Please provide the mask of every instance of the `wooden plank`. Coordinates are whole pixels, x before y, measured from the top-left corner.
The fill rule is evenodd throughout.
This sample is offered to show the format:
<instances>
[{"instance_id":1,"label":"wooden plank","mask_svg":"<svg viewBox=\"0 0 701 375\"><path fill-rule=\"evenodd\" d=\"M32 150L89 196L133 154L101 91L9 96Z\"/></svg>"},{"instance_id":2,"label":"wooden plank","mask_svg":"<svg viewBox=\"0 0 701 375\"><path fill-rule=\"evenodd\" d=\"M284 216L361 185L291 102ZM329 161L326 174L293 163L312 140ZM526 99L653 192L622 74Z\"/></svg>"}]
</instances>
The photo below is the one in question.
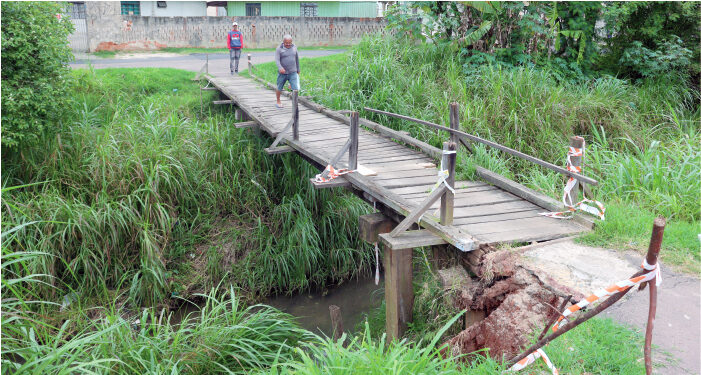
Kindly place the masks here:
<instances>
[{"instance_id":1,"label":"wooden plank","mask_svg":"<svg viewBox=\"0 0 701 375\"><path fill-rule=\"evenodd\" d=\"M404 249L409 249L429 246L442 245L447 244L445 240L426 230L415 230L413 231L405 231L393 237L391 233L385 234L379 234L378 238L383 245L393 250L394 251Z\"/></svg>"},{"instance_id":2,"label":"wooden plank","mask_svg":"<svg viewBox=\"0 0 701 375\"><path fill-rule=\"evenodd\" d=\"M540 216L541 217L532 217L502 221L495 223L490 222L486 223L481 223L460 225L459 227L474 235L480 236L484 236L497 233L528 230L534 233L543 233L565 231L563 232L572 233L584 230L584 228L574 223L568 221L549 218Z\"/></svg>"},{"instance_id":3,"label":"wooden plank","mask_svg":"<svg viewBox=\"0 0 701 375\"><path fill-rule=\"evenodd\" d=\"M282 146L270 147L264 149L265 152L270 155L280 154L292 152L296 151L291 147L286 145L285 145Z\"/></svg>"},{"instance_id":4,"label":"wooden plank","mask_svg":"<svg viewBox=\"0 0 701 375\"><path fill-rule=\"evenodd\" d=\"M390 189L393 193L399 195L403 194L420 192L424 192L428 193L435 183L435 179L432 183L421 186L408 187L404 188L396 188ZM480 182L468 181L457 181L455 189L461 189L479 186L486 186L486 184Z\"/></svg>"},{"instance_id":5,"label":"wooden plank","mask_svg":"<svg viewBox=\"0 0 701 375\"><path fill-rule=\"evenodd\" d=\"M560 227L558 228L550 228L546 230L542 229L536 231L532 228L503 232L484 234L478 236L483 243L496 244L496 243L521 242L546 241L571 236L586 231L585 227L574 228L576 227Z\"/></svg>"},{"instance_id":6,"label":"wooden plank","mask_svg":"<svg viewBox=\"0 0 701 375\"><path fill-rule=\"evenodd\" d=\"M543 217L538 214L544 212L541 208L536 209L522 210L514 212L507 212L480 216L476 216L454 219L454 225L478 224L481 223L494 223L509 220L536 217Z\"/></svg>"},{"instance_id":7,"label":"wooden plank","mask_svg":"<svg viewBox=\"0 0 701 375\"><path fill-rule=\"evenodd\" d=\"M232 100L215 100L211 102L213 103L211 104L220 105L229 105L234 103L234 101Z\"/></svg>"},{"instance_id":8,"label":"wooden plank","mask_svg":"<svg viewBox=\"0 0 701 375\"><path fill-rule=\"evenodd\" d=\"M245 128L249 128L258 126L258 123L255 121L243 121L245 122L234 123L235 127L239 129Z\"/></svg>"},{"instance_id":9,"label":"wooden plank","mask_svg":"<svg viewBox=\"0 0 701 375\"><path fill-rule=\"evenodd\" d=\"M555 211L561 211L565 208L562 203L508 179L496 173L481 167L477 166L476 171L478 176L488 182L500 188L524 199L548 210Z\"/></svg>"},{"instance_id":10,"label":"wooden plank","mask_svg":"<svg viewBox=\"0 0 701 375\"><path fill-rule=\"evenodd\" d=\"M456 188L456 193L465 192L473 193L476 192L492 191L499 190L499 188L489 185L483 186ZM430 190L433 186L433 184L431 187L418 193L400 194L403 197L407 199L421 199L429 194ZM528 202L532 206L536 206L529 202Z\"/></svg>"},{"instance_id":11,"label":"wooden plank","mask_svg":"<svg viewBox=\"0 0 701 375\"><path fill-rule=\"evenodd\" d=\"M309 179L311 183L315 189L323 189L343 187L347 187L351 186L350 182L344 179L342 175L332 180L325 182L318 182L313 178Z\"/></svg>"},{"instance_id":12,"label":"wooden plank","mask_svg":"<svg viewBox=\"0 0 701 375\"><path fill-rule=\"evenodd\" d=\"M376 176L377 174L377 172L360 164L359 164L357 169L357 173L358 173L365 176Z\"/></svg>"},{"instance_id":13,"label":"wooden plank","mask_svg":"<svg viewBox=\"0 0 701 375\"><path fill-rule=\"evenodd\" d=\"M461 209L455 211L454 218L456 220L463 218L483 217L487 217L491 215L497 215L512 212L531 211L540 209L539 213L544 211L543 210L529 202L521 200L485 205L465 207L461 207Z\"/></svg>"}]
</instances>

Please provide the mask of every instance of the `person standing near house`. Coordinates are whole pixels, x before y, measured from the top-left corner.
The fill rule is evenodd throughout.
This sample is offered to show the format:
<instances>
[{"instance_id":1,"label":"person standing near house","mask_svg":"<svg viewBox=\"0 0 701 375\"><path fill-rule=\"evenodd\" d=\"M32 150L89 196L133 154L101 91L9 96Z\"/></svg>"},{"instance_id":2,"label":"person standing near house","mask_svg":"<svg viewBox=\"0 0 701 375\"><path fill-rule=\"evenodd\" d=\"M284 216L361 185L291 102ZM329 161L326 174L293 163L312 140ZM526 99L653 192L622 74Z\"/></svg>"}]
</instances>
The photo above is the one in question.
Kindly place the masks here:
<instances>
[{"instance_id":1,"label":"person standing near house","mask_svg":"<svg viewBox=\"0 0 701 375\"><path fill-rule=\"evenodd\" d=\"M300 70L299 65L299 59L296 46L293 43L292 37L289 35L284 35L282 44L276 48L275 59L278 69L276 97L277 101L276 105L278 108L282 108L282 104L280 99L281 91L283 90L285 83L289 81L292 90L299 90L299 74Z\"/></svg>"},{"instance_id":2,"label":"person standing near house","mask_svg":"<svg viewBox=\"0 0 701 375\"><path fill-rule=\"evenodd\" d=\"M242 37L242 33L238 30L238 26L237 22L233 22L232 26L232 30L228 32L227 39L227 46L230 52L230 66L231 76L235 73L238 74L238 69L241 51L244 46Z\"/></svg>"}]
</instances>

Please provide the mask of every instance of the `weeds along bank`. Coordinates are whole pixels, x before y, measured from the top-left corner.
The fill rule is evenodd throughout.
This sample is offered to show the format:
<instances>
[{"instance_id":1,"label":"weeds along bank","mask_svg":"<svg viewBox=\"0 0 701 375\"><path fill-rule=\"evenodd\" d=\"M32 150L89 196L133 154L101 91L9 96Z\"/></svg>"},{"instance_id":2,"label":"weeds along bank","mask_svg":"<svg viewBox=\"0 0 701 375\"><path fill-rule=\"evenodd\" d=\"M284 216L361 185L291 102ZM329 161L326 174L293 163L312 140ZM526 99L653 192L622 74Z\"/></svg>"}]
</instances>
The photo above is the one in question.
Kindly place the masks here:
<instances>
[{"instance_id":1,"label":"weeds along bank","mask_svg":"<svg viewBox=\"0 0 701 375\"><path fill-rule=\"evenodd\" d=\"M201 116L199 91L188 72L164 69L119 69L102 71L77 71L71 106L57 135L14 159L3 159L3 230L14 229L13 238L3 237L3 254L26 250L40 254L16 264L18 274L46 274L44 283L33 284L32 293L43 300L61 303L65 295L78 296L81 305L110 296L115 290L126 291L131 306L150 305L165 302L170 297L202 292L224 279L241 288L241 293L250 297L265 296L272 291L289 292L354 276L370 265L371 255L354 233L357 216L368 210L359 200L339 192L313 190L303 177L317 173L306 163L292 156L270 157L264 154L265 140L233 128L234 118L227 111L205 105ZM202 100L208 104L213 98L206 94ZM217 235L226 228L226 238Z\"/></svg>"},{"instance_id":2,"label":"weeds along bank","mask_svg":"<svg viewBox=\"0 0 701 375\"><path fill-rule=\"evenodd\" d=\"M456 100L460 105L460 123L462 130L535 156L558 165L564 165L569 137L582 134L586 141L585 174L595 177L601 184L594 189L595 197L608 207L607 219L587 241L614 246L645 248L649 237L649 219L659 214L669 217L664 246L663 259L695 272L701 269L697 238L701 192L701 158L699 125L701 114L699 93L672 77L649 80L636 84L610 77L577 82L560 82L546 70L523 68L508 68L497 65L462 65L458 51L431 44L416 44L390 38L368 37L344 55L303 60L302 91L316 100L333 108L361 110L361 115L397 129L408 131L415 137L439 147L448 136L427 127L362 111L365 106L445 124L449 122L449 103ZM474 165L479 165L516 180L557 199L561 197L564 180L558 174L477 144L474 153L459 153L457 170L460 178L474 178ZM262 64L256 68L256 74L274 83L276 71L272 64Z\"/></svg>"}]
</instances>

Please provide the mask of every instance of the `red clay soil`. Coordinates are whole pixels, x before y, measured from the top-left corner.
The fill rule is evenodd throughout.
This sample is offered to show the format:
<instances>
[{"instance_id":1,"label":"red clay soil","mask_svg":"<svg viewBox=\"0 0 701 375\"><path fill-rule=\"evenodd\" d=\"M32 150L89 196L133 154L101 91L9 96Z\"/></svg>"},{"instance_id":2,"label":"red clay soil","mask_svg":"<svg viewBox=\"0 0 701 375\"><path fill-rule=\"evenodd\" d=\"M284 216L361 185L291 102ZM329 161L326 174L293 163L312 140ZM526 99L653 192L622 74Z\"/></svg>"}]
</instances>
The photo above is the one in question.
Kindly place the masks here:
<instances>
[{"instance_id":1,"label":"red clay soil","mask_svg":"<svg viewBox=\"0 0 701 375\"><path fill-rule=\"evenodd\" d=\"M455 355L471 353L487 347L489 356L498 359L503 357L510 358L522 351L529 343L534 331L540 332L546 323L558 315L556 310L567 295L574 295L575 299L581 296L552 280L547 280L547 286L543 281L546 277L528 269L518 263L518 257L506 250L479 254L480 259L472 259L472 263L479 266L466 264L471 271L480 277L480 281L460 289L455 296L454 303L457 308L472 311L485 311L487 318L473 324L448 341L450 351Z\"/></svg>"}]
</instances>

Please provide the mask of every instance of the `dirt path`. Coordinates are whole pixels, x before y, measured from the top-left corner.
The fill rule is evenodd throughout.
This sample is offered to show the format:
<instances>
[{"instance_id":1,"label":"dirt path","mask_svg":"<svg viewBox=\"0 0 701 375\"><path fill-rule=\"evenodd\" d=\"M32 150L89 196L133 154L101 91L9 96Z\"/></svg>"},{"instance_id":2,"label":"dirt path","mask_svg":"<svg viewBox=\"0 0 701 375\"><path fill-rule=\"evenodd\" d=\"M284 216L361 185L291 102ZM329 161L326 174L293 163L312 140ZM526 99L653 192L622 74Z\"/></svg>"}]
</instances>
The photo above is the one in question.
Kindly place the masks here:
<instances>
[{"instance_id":1,"label":"dirt path","mask_svg":"<svg viewBox=\"0 0 701 375\"><path fill-rule=\"evenodd\" d=\"M696 277L676 272L663 264L661 268L663 281L658 290L658 304L652 344L658 346L659 350L653 352L653 360L658 363L665 358L663 352L668 352L676 359L675 363L665 363L656 369L655 374L701 374L701 281ZM569 286L587 295L596 290L627 278L640 269L642 255L631 252L618 252L614 250L584 246L567 240L529 250L524 253L528 263L535 268L542 270L564 285ZM647 289L641 292L631 291L621 300L605 311L602 316L611 318L644 333L647 320L649 295Z\"/></svg>"},{"instance_id":2,"label":"dirt path","mask_svg":"<svg viewBox=\"0 0 701 375\"><path fill-rule=\"evenodd\" d=\"M78 56L76 62L69 65L73 68L86 68L90 65L97 69L106 68L133 68L140 67L173 68L195 71L199 71L207 59L206 53L196 53L185 55L180 55L156 53L139 53L112 59L105 59L88 55ZM209 54L209 72L216 74L229 74L229 55L224 53ZM336 50L299 50L300 58L327 56L344 52L344 48ZM274 61L274 51L264 51L262 52L251 52L251 59L254 65ZM245 49L239 62L239 71L247 70L247 59Z\"/></svg>"}]
</instances>

